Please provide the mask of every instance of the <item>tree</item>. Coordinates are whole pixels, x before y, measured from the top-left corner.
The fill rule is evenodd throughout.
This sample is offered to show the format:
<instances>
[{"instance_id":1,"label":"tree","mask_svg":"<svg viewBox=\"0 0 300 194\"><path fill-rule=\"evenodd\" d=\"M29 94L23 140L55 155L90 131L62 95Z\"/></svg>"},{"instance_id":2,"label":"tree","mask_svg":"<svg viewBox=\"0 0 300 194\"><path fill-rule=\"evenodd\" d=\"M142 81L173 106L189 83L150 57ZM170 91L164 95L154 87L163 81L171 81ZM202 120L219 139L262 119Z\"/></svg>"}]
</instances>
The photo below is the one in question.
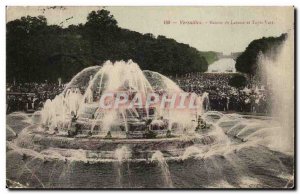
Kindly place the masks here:
<instances>
[{"instance_id":1,"label":"tree","mask_svg":"<svg viewBox=\"0 0 300 194\"><path fill-rule=\"evenodd\" d=\"M39 41L37 41L46 31L48 27L46 18L42 16L35 17L27 16L7 23L7 80L10 81L15 79L18 81L26 81L39 79L39 76L43 76L39 65L44 62L43 58L45 54L45 45L41 45Z\"/></svg>"},{"instance_id":2,"label":"tree","mask_svg":"<svg viewBox=\"0 0 300 194\"><path fill-rule=\"evenodd\" d=\"M179 43L175 40L160 35L156 37L152 33L141 34L141 33L118 27L116 19L111 15L109 11L103 9L89 13L85 24L71 25L66 28L56 25L48 25L45 17L41 16L35 17L27 16L7 23L7 81L12 82L15 78L17 82L42 82L45 80L56 81L59 76L65 81L69 80L77 73L81 70L89 66L96 65L100 65L107 60L115 61L120 60L127 60L131 59L140 65L141 69L145 69L159 72L168 75L179 75L191 72L202 72L207 70L208 65L205 54L192 47L187 44Z\"/></svg>"},{"instance_id":3,"label":"tree","mask_svg":"<svg viewBox=\"0 0 300 194\"><path fill-rule=\"evenodd\" d=\"M264 37L260 39L254 40L250 43L244 52L238 57L237 58L236 63L236 67L237 71L249 74L253 76L257 73L258 66L258 56L260 52L264 54L266 54L269 52L277 52L280 47L286 39L287 38L287 34L282 34L281 36L277 37L270 37L266 38Z\"/></svg>"},{"instance_id":4,"label":"tree","mask_svg":"<svg viewBox=\"0 0 300 194\"><path fill-rule=\"evenodd\" d=\"M240 88L245 87L247 83L247 82L246 78L242 75L234 75L229 81L229 85L233 87Z\"/></svg>"},{"instance_id":5,"label":"tree","mask_svg":"<svg viewBox=\"0 0 300 194\"><path fill-rule=\"evenodd\" d=\"M116 27L117 25L117 21L115 20L113 15L111 15L109 11L103 9L96 11L92 11L92 12L88 14L87 19L86 26L101 27Z\"/></svg>"}]
</instances>

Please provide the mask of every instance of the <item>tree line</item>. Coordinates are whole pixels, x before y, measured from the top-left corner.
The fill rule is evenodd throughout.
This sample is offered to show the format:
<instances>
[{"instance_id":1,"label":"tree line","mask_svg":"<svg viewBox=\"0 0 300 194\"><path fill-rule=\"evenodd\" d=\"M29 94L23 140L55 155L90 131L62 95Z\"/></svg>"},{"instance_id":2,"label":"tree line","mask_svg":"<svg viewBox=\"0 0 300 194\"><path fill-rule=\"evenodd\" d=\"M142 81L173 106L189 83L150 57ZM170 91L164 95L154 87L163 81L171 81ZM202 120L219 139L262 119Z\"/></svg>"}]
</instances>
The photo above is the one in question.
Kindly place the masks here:
<instances>
[{"instance_id":1,"label":"tree line","mask_svg":"<svg viewBox=\"0 0 300 194\"><path fill-rule=\"evenodd\" d=\"M151 33L144 34L119 27L117 22L113 15L105 9L89 12L86 24L70 25L65 28L58 25L48 25L47 20L44 16L40 16L36 17L28 16L8 22L6 25L7 48L7 82L17 81L18 82L43 82L47 80L51 82L57 81L59 77L65 82L70 80L75 74L84 68L93 65L100 65L107 60L115 61L120 60L126 61L130 59L139 64L141 68L159 72L168 75L180 75L192 72L203 72L207 70L209 64L216 60L213 52L201 52L187 44L179 43L176 40L161 36L154 37Z\"/></svg>"},{"instance_id":2,"label":"tree line","mask_svg":"<svg viewBox=\"0 0 300 194\"><path fill-rule=\"evenodd\" d=\"M268 54L272 53L274 54L270 56L276 57L276 53L280 52L281 47L286 39L287 39L287 34L282 34L281 36L277 37L264 37L260 39L254 40L249 44L245 50L241 55L237 57L236 64L236 70L240 72L245 73L251 76L257 75L259 55L261 53L265 55L270 55Z\"/></svg>"}]
</instances>

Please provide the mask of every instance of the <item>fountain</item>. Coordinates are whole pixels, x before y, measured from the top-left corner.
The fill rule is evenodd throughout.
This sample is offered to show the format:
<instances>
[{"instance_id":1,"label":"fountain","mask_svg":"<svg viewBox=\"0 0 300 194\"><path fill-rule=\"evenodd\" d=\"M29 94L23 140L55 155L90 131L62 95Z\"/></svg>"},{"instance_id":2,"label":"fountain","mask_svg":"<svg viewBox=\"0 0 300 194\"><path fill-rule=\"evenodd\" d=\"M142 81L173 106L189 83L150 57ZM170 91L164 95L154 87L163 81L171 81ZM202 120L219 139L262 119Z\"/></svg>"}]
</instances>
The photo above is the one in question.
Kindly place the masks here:
<instances>
[{"instance_id":1,"label":"fountain","mask_svg":"<svg viewBox=\"0 0 300 194\"><path fill-rule=\"evenodd\" d=\"M173 186L173 185L169 169L169 167L162 153L163 152L157 151L152 155L151 161L154 162L152 161L157 161L161 169L163 176L165 180L165 186L168 188L172 188Z\"/></svg>"},{"instance_id":2,"label":"fountain","mask_svg":"<svg viewBox=\"0 0 300 194\"><path fill-rule=\"evenodd\" d=\"M7 116L7 179L8 184L12 187L49 188L156 188L164 187L195 188L233 187L238 188L293 187L293 155L274 148L278 138L272 132L276 133L281 128L280 123L271 117L252 117L248 115L226 114L214 111L205 112L202 103L209 104L207 93L201 97L183 92L175 83L166 77L156 72L141 70L137 64L131 61L112 63L108 61L101 66L96 66L87 68L78 73L67 85L66 89L53 100L47 100L42 110L29 115L22 113L13 113Z\"/></svg>"},{"instance_id":3,"label":"fountain","mask_svg":"<svg viewBox=\"0 0 300 194\"><path fill-rule=\"evenodd\" d=\"M131 155L130 151L126 146L122 146L122 147L115 150L115 157L117 160L118 161L116 165L116 169L118 174L117 177L117 182L120 188L121 186L122 188L122 175L125 173L122 173L122 170L123 162L129 159ZM129 171L130 171L129 167L129 163L126 170Z\"/></svg>"},{"instance_id":4,"label":"fountain","mask_svg":"<svg viewBox=\"0 0 300 194\"><path fill-rule=\"evenodd\" d=\"M164 150L175 149L181 149L192 144L197 139L195 135L196 120L202 113L202 98L194 94L185 93L170 79L156 72L146 70L142 71L137 64L130 60L127 62L121 61L113 63L109 61L105 62L102 67L95 66L84 69L73 78L67 85L64 91L52 100L47 100L43 109L39 112L34 113L33 119L35 124L28 127L20 133L16 141L20 147L29 148L39 152L49 145L66 158L64 149L81 149L85 151L87 159L93 160L102 159L115 159L113 153L121 144L137 153L133 158L148 159L149 155L154 152L157 146L162 146ZM207 94L203 99L207 100Z\"/></svg>"},{"instance_id":5,"label":"fountain","mask_svg":"<svg viewBox=\"0 0 300 194\"><path fill-rule=\"evenodd\" d=\"M280 47L279 52L272 51L266 54L260 53L259 58L259 72L263 75L264 81L270 88L272 92L272 103L271 112L272 116L277 118L277 119L281 124L277 131L269 130L270 136L277 139L275 142L269 141L268 144L271 144L274 149L286 152L294 153L294 128L295 130L294 121L295 114L294 111L295 102L294 95L295 91L294 84L294 71L295 67L294 60L294 46L293 44L294 40L293 33L289 33L285 42Z\"/></svg>"}]
</instances>

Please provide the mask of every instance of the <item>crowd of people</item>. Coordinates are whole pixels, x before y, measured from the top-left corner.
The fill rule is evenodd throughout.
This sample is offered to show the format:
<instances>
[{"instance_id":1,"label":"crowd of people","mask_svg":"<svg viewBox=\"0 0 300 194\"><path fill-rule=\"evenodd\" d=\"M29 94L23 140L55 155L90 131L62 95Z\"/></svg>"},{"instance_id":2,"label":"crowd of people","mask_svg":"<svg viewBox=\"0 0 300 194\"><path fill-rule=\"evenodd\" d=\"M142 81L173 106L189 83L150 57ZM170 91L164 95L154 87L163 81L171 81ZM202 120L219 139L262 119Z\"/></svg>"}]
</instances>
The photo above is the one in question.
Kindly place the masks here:
<instances>
[{"instance_id":1,"label":"crowd of people","mask_svg":"<svg viewBox=\"0 0 300 194\"><path fill-rule=\"evenodd\" d=\"M44 102L48 99L52 99L58 94L62 92L65 86L61 85L52 83L41 83L43 84L35 83L17 83L19 84L13 83L7 83L6 86L6 95L7 113L9 113L17 111L24 111L26 112L35 111L43 107Z\"/></svg>"},{"instance_id":2,"label":"crowd of people","mask_svg":"<svg viewBox=\"0 0 300 194\"><path fill-rule=\"evenodd\" d=\"M238 89L229 85L229 81L233 74L229 73L191 73L184 76L172 78L185 92L193 92L199 95L208 94L208 101L205 105L206 110L221 111L226 111L262 113L268 113L270 110L269 106L270 96L270 92L263 85L249 81L247 87ZM47 83L20 83L16 84L6 84L7 92L7 114L16 111L24 111L28 112L37 110L43 107L44 102L48 99L52 99L64 90L65 85L61 84Z\"/></svg>"},{"instance_id":3,"label":"crowd of people","mask_svg":"<svg viewBox=\"0 0 300 194\"><path fill-rule=\"evenodd\" d=\"M267 89L267 87L259 83L257 83L248 80L247 85L243 88L236 88L229 85L229 80L235 74L227 73L193 73L174 79L177 83L184 91L189 92L193 92L199 95L203 95L204 92L208 93L209 100L209 104L204 107L208 110L219 111L251 112L258 113L268 113L270 110L270 93Z\"/></svg>"}]
</instances>

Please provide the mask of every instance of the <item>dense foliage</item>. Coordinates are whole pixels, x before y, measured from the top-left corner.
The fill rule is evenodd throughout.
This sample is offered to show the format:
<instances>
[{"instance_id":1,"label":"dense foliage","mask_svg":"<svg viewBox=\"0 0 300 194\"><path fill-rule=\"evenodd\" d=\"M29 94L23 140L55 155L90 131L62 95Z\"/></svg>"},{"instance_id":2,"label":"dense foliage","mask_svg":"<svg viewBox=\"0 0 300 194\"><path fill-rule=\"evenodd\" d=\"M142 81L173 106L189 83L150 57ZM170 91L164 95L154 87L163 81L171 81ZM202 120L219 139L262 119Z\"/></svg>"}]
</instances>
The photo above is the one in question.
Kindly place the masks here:
<instances>
[{"instance_id":1,"label":"dense foliage","mask_svg":"<svg viewBox=\"0 0 300 194\"><path fill-rule=\"evenodd\" d=\"M100 65L105 61L127 60L131 59L140 65L142 69L146 69L160 72L167 75L184 74L191 72L202 72L207 70L208 64L207 60L213 61L213 53L209 53L201 52L194 48L186 44L179 43L172 39L161 36L155 37L151 34L143 34L118 27L117 22L108 10L103 10L93 11L87 16L87 20L86 24L71 25L66 28L56 25L48 25L46 18L42 16L36 17L27 16L7 23L7 83L15 80L18 82L34 82L55 81L60 77L63 81L67 81L78 72L86 67L94 65Z\"/></svg>"},{"instance_id":2,"label":"dense foliage","mask_svg":"<svg viewBox=\"0 0 300 194\"><path fill-rule=\"evenodd\" d=\"M230 79L228 84L233 87L240 88L245 87L247 83L247 80L243 75L237 74L235 75L231 78Z\"/></svg>"},{"instance_id":3,"label":"dense foliage","mask_svg":"<svg viewBox=\"0 0 300 194\"><path fill-rule=\"evenodd\" d=\"M259 53L265 54L266 55L270 53L270 52L275 53L279 52L280 47L287 37L287 34L282 34L281 36L277 37L270 37L266 38L264 37L260 39L254 40L250 43L244 52L237 58L236 63L236 67L237 71L245 73L252 75L255 75L257 71L258 59ZM272 55L275 56L277 55Z\"/></svg>"},{"instance_id":4,"label":"dense foliage","mask_svg":"<svg viewBox=\"0 0 300 194\"><path fill-rule=\"evenodd\" d=\"M211 64L219 59L218 56L218 52L212 51L200 51L200 53L204 56L208 63L209 64Z\"/></svg>"}]
</instances>

